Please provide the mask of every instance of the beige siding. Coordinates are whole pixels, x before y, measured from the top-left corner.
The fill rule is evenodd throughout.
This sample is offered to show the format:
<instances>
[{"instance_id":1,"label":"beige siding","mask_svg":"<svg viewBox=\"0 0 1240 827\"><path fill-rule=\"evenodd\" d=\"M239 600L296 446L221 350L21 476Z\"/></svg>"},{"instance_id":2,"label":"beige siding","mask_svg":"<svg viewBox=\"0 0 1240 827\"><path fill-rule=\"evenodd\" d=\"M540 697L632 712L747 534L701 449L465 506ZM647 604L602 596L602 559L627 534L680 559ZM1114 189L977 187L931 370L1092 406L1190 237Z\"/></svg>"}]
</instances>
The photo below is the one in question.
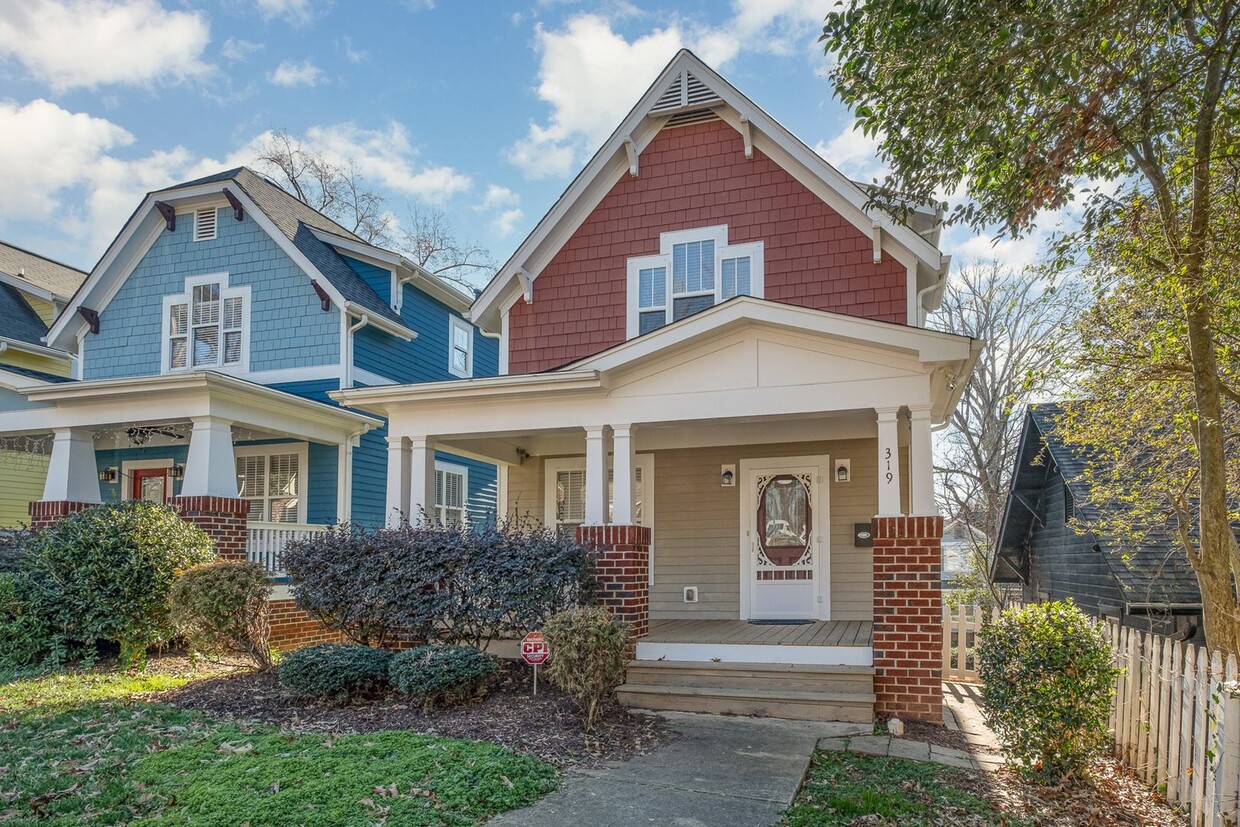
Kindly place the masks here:
<instances>
[{"instance_id":1,"label":"beige siding","mask_svg":"<svg viewBox=\"0 0 1240 827\"><path fill-rule=\"evenodd\" d=\"M544 488L542 472L542 457L531 457L519 466L510 466L508 470L508 496L509 500L508 517L520 519L528 516L540 521L544 520Z\"/></svg>"},{"instance_id":2,"label":"beige siding","mask_svg":"<svg viewBox=\"0 0 1240 827\"><path fill-rule=\"evenodd\" d=\"M30 502L41 498L46 477L49 458L45 455L13 451L0 451L0 528L16 528L29 521L28 508Z\"/></svg>"},{"instance_id":3,"label":"beige siding","mask_svg":"<svg viewBox=\"0 0 1240 827\"><path fill-rule=\"evenodd\" d=\"M57 376L69 377L70 373L70 366L68 358L61 360L9 349L0 360L0 364L8 364L18 367L41 371Z\"/></svg>"}]
</instances>

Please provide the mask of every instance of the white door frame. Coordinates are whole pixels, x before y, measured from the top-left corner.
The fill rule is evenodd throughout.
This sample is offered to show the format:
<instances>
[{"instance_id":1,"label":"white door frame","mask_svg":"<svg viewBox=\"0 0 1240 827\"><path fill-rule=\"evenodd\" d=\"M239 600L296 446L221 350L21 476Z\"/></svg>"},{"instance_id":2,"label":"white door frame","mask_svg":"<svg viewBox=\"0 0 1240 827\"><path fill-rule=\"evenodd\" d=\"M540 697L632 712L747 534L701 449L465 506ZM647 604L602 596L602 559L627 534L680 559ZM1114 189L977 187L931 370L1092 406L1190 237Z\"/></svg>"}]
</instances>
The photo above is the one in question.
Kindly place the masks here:
<instances>
[{"instance_id":1,"label":"white door frame","mask_svg":"<svg viewBox=\"0 0 1240 827\"><path fill-rule=\"evenodd\" d=\"M126 501L132 499L132 485L131 472L137 470L155 470L164 469L169 471L176 465L172 458L160 458L145 460L123 460L120 465L120 479L121 499ZM173 498L171 474L166 474L166 499Z\"/></svg>"},{"instance_id":2,"label":"white door frame","mask_svg":"<svg viewBox=\"0 0 1240 827\"><path fill-rule=\"evenodd\" d=\"M752 516L754 494L751 473L757 469L812 465L817 467L814 503L814 536L816 544L814 564L814 587L818 620L830 620L830 545L831 519L829 497L829 478L830 460L828 455L742 459L739 464L740 488L739 568L740 574L740 595L739 618L745 621L752 618L753 585L755 577L752 538L745 535Z\"/></svg>"}]
</instances>

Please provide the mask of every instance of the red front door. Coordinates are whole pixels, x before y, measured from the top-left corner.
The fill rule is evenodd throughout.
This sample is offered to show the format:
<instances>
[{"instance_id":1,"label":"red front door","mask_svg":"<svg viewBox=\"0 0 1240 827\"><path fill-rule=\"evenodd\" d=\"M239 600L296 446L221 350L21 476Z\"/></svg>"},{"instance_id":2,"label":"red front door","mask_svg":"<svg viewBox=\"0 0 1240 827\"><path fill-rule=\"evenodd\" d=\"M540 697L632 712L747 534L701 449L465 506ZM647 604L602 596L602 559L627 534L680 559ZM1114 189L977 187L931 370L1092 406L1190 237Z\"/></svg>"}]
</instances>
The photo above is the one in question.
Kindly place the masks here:
<instances>
[{"instance_id":1,"label":"red front door","mask_svg":"<svg viewBox=\"0 0 1240 827\"><path fill-rule=\"evenodd\" d=\"M167 469L160 468L158 469L138 469L133 471L131 498L135 500L144 500L164 504L167 498Z\"/></svg>"}]
</instances>

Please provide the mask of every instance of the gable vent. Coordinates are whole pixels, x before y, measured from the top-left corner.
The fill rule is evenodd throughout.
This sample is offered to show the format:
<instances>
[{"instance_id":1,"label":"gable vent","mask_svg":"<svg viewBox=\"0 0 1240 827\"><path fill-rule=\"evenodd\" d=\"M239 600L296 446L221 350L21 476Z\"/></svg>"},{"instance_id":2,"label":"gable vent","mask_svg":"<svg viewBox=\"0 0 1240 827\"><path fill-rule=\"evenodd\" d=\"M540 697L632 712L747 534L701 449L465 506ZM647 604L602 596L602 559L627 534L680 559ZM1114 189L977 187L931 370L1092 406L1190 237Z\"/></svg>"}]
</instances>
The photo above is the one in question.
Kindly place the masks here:
<instances>
[{"instance_id":1,"label":"gable vent","mask_svg":"<svg viewBox=\"0 0 1240 827\"><path fill-rule=\"evenodd\" d=\"M215 207L195 211L194 240L199 241L214 240L217 236L217 211Z\"/></svg>"},{"instance_id":2,"label":"gable vent","mask_svg":"<svg viewBox=\"0 0 1240 827\"><path fill-rule=\"evenodd\" d=\"M664 128L683 126L717 120L721 120L718 115L713 109L698 109L678 113L672 116L667 123Z\"/></svg>"},{"instance_id":3,"label":"gable vent","mask_svg":"<svg viewBox=\"0 0 1240 827\"><path fill-rule=\"evenodd\" d=\"M700 107L722 101L719 95L685 68L672 81L650 110L650 115L670 112L687 107Z\"/></svg>"}]
</instances>

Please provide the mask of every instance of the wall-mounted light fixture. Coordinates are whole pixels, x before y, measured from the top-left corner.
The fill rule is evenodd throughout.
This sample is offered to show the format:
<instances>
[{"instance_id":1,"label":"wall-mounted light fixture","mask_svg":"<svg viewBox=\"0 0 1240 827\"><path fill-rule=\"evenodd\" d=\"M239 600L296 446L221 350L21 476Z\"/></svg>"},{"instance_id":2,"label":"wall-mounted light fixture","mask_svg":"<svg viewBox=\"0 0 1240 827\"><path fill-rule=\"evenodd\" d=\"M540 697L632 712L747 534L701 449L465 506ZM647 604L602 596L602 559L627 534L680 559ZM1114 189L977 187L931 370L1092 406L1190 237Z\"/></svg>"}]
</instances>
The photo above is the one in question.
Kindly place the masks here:
<instances>
[{"instance_id":1,"label":"wall-mounted light fixture","mask_svg":"<svg viewBox=\"0 0 1240 827\"><path fill-rule=\"evenodd\" d=\"M834 478L837 483L845 483L849 482L851 478L850 469L850 459L837 459L834 464L835 466Z\"/></svg>"},{"instance_id":2,"label":"wall-mounted light fixture","mask_svg":"<svg viewBox=\"0 0 1240 827\"><path fill-rule=\"evenodd\" d=\"M175 464L169 470L169 478L176 480L181 480L184 478L185 466L181 464Z\"/></svg>"},{"instance_id":3,"label":"wall-mounted light fixture","mask_svg":"<svg viewBox=\"0 0 1240 827\"><path fill-rule=\"evenodd\" d=\"M721 465L721 476L720 478L722 487L734 487L736 478L736 465Z\"/></svg>"},{"instance_id":4,"label":"wall-mounted light fixture","mask_svg":"<svg viewBox=\"0 0 1240 827\"><path fill-rule=\"evenodd\" d=\"M113 483L117 481L119 476L118 468L114 467L109 467L100 470L98 476L100 482Z\"/></svg>"}]
</instances>

